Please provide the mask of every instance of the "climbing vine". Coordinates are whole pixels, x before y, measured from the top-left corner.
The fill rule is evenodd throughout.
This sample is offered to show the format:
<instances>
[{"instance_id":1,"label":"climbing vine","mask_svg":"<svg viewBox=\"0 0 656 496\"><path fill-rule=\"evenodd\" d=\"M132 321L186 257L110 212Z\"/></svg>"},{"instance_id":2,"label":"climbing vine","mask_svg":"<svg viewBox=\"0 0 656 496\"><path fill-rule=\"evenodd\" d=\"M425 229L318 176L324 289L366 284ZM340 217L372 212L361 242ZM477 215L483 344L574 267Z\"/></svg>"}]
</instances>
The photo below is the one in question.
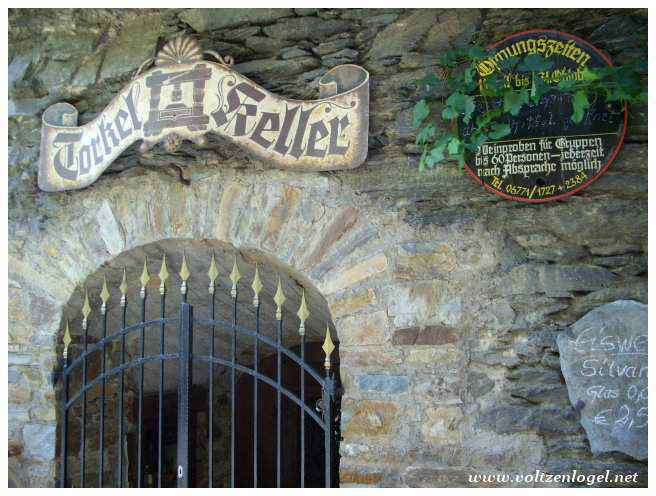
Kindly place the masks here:
<instances>
[{"instance_id":1,"label":"climbing vine","mask_svg":"<svg viewBox=\"0 0 656 496\"><path fill-rule=\"evenodd\" d=\"M470 44L444 52L438 59L439 72L430 74L415 83L428 95L416 102L413 111L413 127L416 131L416 143L422 147L419 169L431 168L448 159L456 159L461 166L465 163L465 151L475 151L478 146L490 140L497 140L511 133L508 116L518 116L523 107L531 102L537 104L542 96L552 91L571 94L572 109L571 120L575 123L581 122L586 111L597 98L604 97L606 102L641 103L647 100L645 78L647 60L634 60L623 65L583 69L580 78L549 82L548 74L555 62L537 53L504 59L499 65L501 70L481 79L477 71L477 63L490 57L494 52L477 44ZM510 81L509 74L518 72L530 75L530 87L517 89ZM477 97L482 98L486 111L479 114L473 120ZM466 134L458 131L458 122L472 130Z\"/></svg>"}]
</instances>

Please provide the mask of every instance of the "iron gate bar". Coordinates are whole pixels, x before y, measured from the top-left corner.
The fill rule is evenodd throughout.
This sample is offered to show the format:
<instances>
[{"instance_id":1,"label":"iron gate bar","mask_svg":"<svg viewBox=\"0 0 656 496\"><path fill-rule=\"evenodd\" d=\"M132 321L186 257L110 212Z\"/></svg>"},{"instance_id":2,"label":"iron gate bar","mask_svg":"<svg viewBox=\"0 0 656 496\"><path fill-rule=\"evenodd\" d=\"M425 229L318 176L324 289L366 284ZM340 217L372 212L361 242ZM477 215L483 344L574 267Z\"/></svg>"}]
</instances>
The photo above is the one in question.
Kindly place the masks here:
<instances>
[{"instance_id":1,"label":"iron gate bar","mask_svg":"<svg viewBox=\"0 0 656 496\"><path fill-rule=\"evenodd\" d=\"M304 348L305 336L305 322L310 314L308 310L303 289L301 300L301 303L297 314L299 318L300 322L298 331L300 336L301 344L301 361L299 364L305 364ZM301 487L304 488L305 460L304 440L305 436L305 427L304 423L305 417L305 413L303 408L301 408L301 427L301 437L300 441L301 449L300 463L301 479ZM301 376L300 379L300 388L301 402L304 406L305 402L304 399L305 395L304 386L304 371L305 367L302 365L299 367Z\"/></svg>"},{"instance_id":2,"label":"iron gate bar","mask_svg":"<svg viewBox=\"0 0 656 496\"><path fill-rule=\"evenodd\" d=\"M331 458L333 425L332 410L332 400L335 391L333 378L331 374L331 362L330 357L335 348L331 338L330 330L327 326L325 340L322 347L326 356L324 364L325 372L325 382L323 391L325 434L324 440L325 442L325 487L332 487L332 465Z\"/></svg>"},{"instance_id":3,"label":"iron gate bar","mask_svg":"<svg viewBox=\"0 0 656 496\"><path fill-rule=\"evenodd\" d=\"M82 414L81 443L81 469L80 471L81 487L85 487L86 436L86 404L87 396L86 392L87 378L87 359L88 329L88 316L91 311L88 295L88 293L85 288L85 299L82 311L83 315L82 327L84 332L83 344L84 348L82 365L83 383L84 393L83 397ZM75 364L75 359L72 364Z\"/></svg>"},{"instance_id":4,"label":"iron gate bar","mask_svg":"<svg viewBox=\"0 0 656 496\"><path fill-rule=\"evenodd\" d=\"M258 383L257 376L254 376L253 387L254 385L253 428L253 481L254 488L258 488ZM254 293L253 304L256 310L256 326L255 333L259 336L260 324L260 316L259 293L262 288L257 265L256 264L255 274L252 286ZM259 342L256 337L254 340L254 370L257 375L259 364Z\"/></svg>"},{"instance_id":5,"label":"iron gate bar","mask_svg":"<svg viewBox=\"0 0 656 496\"><path fill-rule=\"evenodd\" d=\"M237 339L237 301L238 291L237 284L241 277L238 269L236 256L230 278L232 282L231 294L233 301L233 312L231 348L231 464L230 487L235 488L236 441L235 436L235 367L236 363L235 359Z\"/></svg>"},{"instance_id":6,"label":"iron gate bar","mask_svg":"<svg viewBox=\"0 0 656 496\"><path fill-rule=\"evenodd\" d=\"M118 461L119 475L118 473L119 488L123 488L123 423L124 401L124 370L121 370L120 383L119 418L118 443ZM123 277L120 288L122 294L120 302L122 312L121 319L121 328L126 328L127 298L127 283L126 270L124 267ZM125 360L125 335L121 334L121 364L123 364Z\"/></svg>"},{"instance_id":7,"label":"iron gate bar","mask_svg":"<svg viewBox=\"0 0 656 496\"><path fill-rule=\"evenodd\" d=\"M192 330L193 320L193 307L184 301L181 306L180 333L179 387L178 402L177 462L177 488L188 488L190 482L189 471L190 467L189 460L190 439L189 432L189 399L192 380L191 351L193 347L193 334Z\"/></svg>"},{"instance_id":8,"label":"iron gate bar","mask_svg":"<svg viewBox=\"0 0 656 496\"><path fill-rule=\"evenodd\" d=\"M68 413L68 408L63 408L62 415L61 446L61 453L60 457L61 461L60 487L66 487L67 459L67 435ZM63 364L63 370L65 370L68 365L68 347L71 341L68 320L67 322L64 337ZM63 393L64 406L68 400L68 387L69 383L67 374L63 378L64 382L62 395Z\"/></svg>"},{"instance_id":9,"label":"iron gate bar","mask_svg":"<svg viewBox=\"0 0 656 496\"><path fill-rule=\"evenodd\" d=\"M213 391L214 384L213 375L214 365L211 361L208 363L209 385L208 406L209 412L208 420L209 424L208 429L208 484L209 488L213 488L213 400L214 396ZM212 255L208 276L210 280L208 290L210 297L210 320L215 320L215 281L218 276L218 272L214 252ZM215 348L215 328L213 324L210 328L210 338L211 342L210 349L210 356L214 358Z\"/></svg>"},{"instance_id":10,"label":"iron gate bar","mask_svg":"<svg viewBox=\"0 0 656 496\"><path fill-rule=\"evenodd\" d=\"M157 476L157 487L161 489L162 483L163 448L163 400L164 378L164 360L160 360L160 371L158 397L158 436L157 467L158 471ZM166 281L169 275L167 270L166 261L166 255L164 255L162 261L159 274L160 282L159 293L160 291L160 318L161 322L160 329L160 356L165 356L165 343L164 339L165 325L165 310L166 288Z\"/></svg>"},{"instance_id":11,"label":"iron gate bar","mask_svg":"<svg viewBox=\"0 0 656 496\"><path fill-rule=\"evenodd\" d=\"M332 440L332 405L333 387L332 376L331 378L329 367L326 367L326 385L324 389L324 411L325 433L324 437L325 447L325 487L330 488L332 484L332 464L331 460Z\"/></svg>"},{"instance_id":12,"label":"iron gate bar","mask_svg":"<svg viewBox=\"0 0 656 496\"><path fill-rule=\"evenodd\" d=\"M305 412L303 408L300 408L300 464L301 462L300 471L301 471L300 476L301 488L305 488ZM305 371L304 367L299 367L300 371L300 400L303 405L305 405ZM301 342L300 343L301 361L305 363L305 334L303 333L300 337Z\"/></svg>"},{"instance_id":13,"label":"iron gate bar","mask_svg":"<svg viewBox=\"0 0 656 496\"><path fill-rule=\"evenodd\" d=\"M281 357L282 335L282 318L278 320L276 351L277 357L277 377L276 390L277 400L276 417L277 421L276 426L276 448L276 465L277 469L276 474L277 487L280 488L282 479L281 466L282 451L281 444L281 429L282 413L281 390L282 385L281 380L281 376L282 362Z\"/></svg>"},{"instance_id":14,"label":"iron gate bar","mask_svg":"<svg viewBox=\"0 0 656 496\"><path fill-rule=\"evenodd\" d=\"M104 377L101 383L101 402L100 417L99 436L100 440L99 467L99 475L98 484L101 489L103 487L104 479L104 417L105 409L106 381ZM102 339L104 340L107 335L107 303L109 296L106 279L104 276L101 296L102 303L101 307L102 323ZM106 347L103 341L101 360L101 367L102 375L104 376L106 368Z\"/></svg>"},{"instance_id":15,"label":"iron gate bar","mask_svg":"<svg viewBox=\"0 0 656 496\"><path fill-rule=\"evenodd\" d=\"M138 436L137 469L137 487L142 488L142 454L143 448L142 444L143 438L143 405L144 367L143 361L145 349L145 326L142 325L140 329L140 355L142 362L140 365L138 410ZM141 323L145 323L145 309L147 293L146 286L151 277L147 269L147 257L144 261L144 266L141 278L142 285L140 293L141 301Z\"/></svg>"}]
</instances>

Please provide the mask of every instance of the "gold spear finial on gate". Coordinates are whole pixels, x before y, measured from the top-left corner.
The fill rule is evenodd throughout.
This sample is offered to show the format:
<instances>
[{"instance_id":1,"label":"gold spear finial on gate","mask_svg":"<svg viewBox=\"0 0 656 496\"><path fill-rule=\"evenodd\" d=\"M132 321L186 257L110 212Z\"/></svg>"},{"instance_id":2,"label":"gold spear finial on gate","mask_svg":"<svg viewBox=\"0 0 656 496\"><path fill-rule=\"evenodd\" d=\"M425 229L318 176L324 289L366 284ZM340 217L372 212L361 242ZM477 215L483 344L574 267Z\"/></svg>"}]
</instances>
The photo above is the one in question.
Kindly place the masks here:
<instances>
[{"instance_id":1,"label":"gold spear finial on gate","mask_svg":"<svg viewBox=\"0 0 656 496\"><path fill-rule=\"evenodd\" d=\"M331 362L330 357L335 348L334 344L331 338L331 334L328 325L326 329L326 334L324 342L322 348L326 356L325 358L324 367L328 370L331 366Z\"/></svg>"},{"instance_id":2,"label":"gold spear finial on gate","mask_svg":"<svg viewBox=\"0 0 656 496\"><path fill-rule=\"evenodd\" d=\"M310 314L306 303L304 290L303 288L302 293L301 303L297 314L300 320L299 331L299 335L303 336L305 333L305 322Z\"/></svg>"},{"instance_id":3,"label":"gold spear finial on gate","mask_svg":"<svg viewBox=\"0 0 656 496\"><path fill-rule=\"evenodd\" d=\"M82 309L83 318L82 325L83 330L87 330L88 321L88 317L90 314L92 309L91 308L88 293L88 291L85 287L85 296L84 303Z\"/></svg>"},{"instance_id":4,"label":"gold spear finial on gate","mask_svg":"<svg viewBox=\"0 0 656 496\"><path fill-rule=\"evenodd\" d=\"M230 275L230 278L232 282L231 295L235 299L237 295L237 285L242 275L239 272L237 262L237 256L235 255L233 267L232 271Z\"/></svg>"},{"instance_id":5,"label":"gold spear finial on gate","mask_svg":"<svg viewBox=\"0 0 656 496\"><path fill-rule=\"evenodd\" d=\"M214 252L212 252L212 256L210 265L208 273L208 276L210 280L209 289L209 293L213 295L215 291L215 281L219 274L217 266Z\"/></svg>"},{"instance_id":6,"label":"gold spear finial on gate","mask_svg":"<svg viewBox=\"0 0 656 496\"><path fill-rule=\"evenodd\" d=\"M183 254L181 268L179 274L182 280L181 288L181 292L184 296L187 292L187 281L190 275L189 269L187 264L185 251L183 251Z\"/></svg>"},{"instance_id":7,"label":"gold spear finial on gate","mask_svg":"<svg viewBox=\"0 0 656 496\"><path fill-rule=\"evenodd\" d=\"M121 298L120 302L121 308L125 306L127 302L127 296L128 286L127 279L126 268L124 267L122 279L121 283L119 287L120 290L122 295Z\"/></svg>"},{"instance_id":8,"label":"gold spear finial on gate","mask_svg":"<svg viewBox=\"0 0 656 496\"><path fill-rule=\"evenodd\" d=\"M282 290L281 279L279 275L278 279L278 283L276 292L274 296L274 301L277 306L276 315L276 319L281 321L282 317L282 306L286 298Z\"/></svg>"},{"instance_id":9,"label":"gold spear finial on gate","mask_svg":"<svg viewBox=\"0 0 656 496\"><path fill-rule=\"evenodd\" d=\"M160 280L160 284L159 289L160 294L163 295L166 293L166 281L169 277L169 273L167 268L166 259L166 254L164 254L162 260L160 270L158 276Z\"/></svg>"},{"instance_id":10,"label":"gold spear finial on gate","mask_svg":"<svg viewBox=\"0 0 656 496\"><path fill-rule=\"evenodd\" d=\"M67 318L64 334L63 337L64 350L63 348L63 357L65 362L68 356L68 348L72 340L70 333L69 326L69 322Z\"/></svg>"},{"instance_id":11,"label":"gold spear finial on gate","mask_svg":"<svg viewBox=\"0 0 656 496\"><path fill-rule=\"evenodd\" d=\"M263 287L259 275L258 265L256 263L256 267L253 281L252 286L253 292L254 290L253 304L255 307L259 306L259 294Z\"/></svg>"},{"instance_id":12,"label":"gold spear finial on gate","mask_svg":"<svg viewBox=\"0 0 656 496\"><path fill-rule=\"evenodd\" d=\"M106 275L103 275L103 283L101 293L100 292L100 297L102 302L101 309L101 314L105 315L107 308L107 302L109 299L110 294L108 288L107 284Z\"/></svg>"},{"instance_id":13,"label":"gold spear finial on gate","mask_svg":"<svg viewBox=\"0 0 656 496\"><path fill-rule=\"evenodd\" d=\"M140 277L141 286L140 295L142 299L145 298L146 292L146 287L150 279L150 275L148 271L147 262L147 255L144 260L144 264L142 273Z\"/></svg>"}]
</instances>

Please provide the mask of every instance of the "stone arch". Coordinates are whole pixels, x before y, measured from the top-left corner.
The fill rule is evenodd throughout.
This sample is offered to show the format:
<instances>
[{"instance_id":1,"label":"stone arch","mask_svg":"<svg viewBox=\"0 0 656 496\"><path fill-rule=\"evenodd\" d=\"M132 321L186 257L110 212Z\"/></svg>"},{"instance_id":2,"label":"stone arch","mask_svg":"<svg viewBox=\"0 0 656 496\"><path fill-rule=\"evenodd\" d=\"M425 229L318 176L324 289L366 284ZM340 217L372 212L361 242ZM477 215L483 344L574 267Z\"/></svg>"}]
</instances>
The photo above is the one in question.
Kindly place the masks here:
<instances>
[{"instance_id":1,"label":"stone arch","mask_svg":"<svg viewBox=\"0 0 656 496\"><path fill-rule=\"evenodd\" d=\"M256 174L230 170L193 181L190 185L163 178L161 174L143 170L125 174L132 177L119 181L107 180L83 191L58 195L61 210L34 228L40 232L26 241L10 242L10 292L15 301L10 320L10 341L15 357L39 371L26 402L40 411L22 428L30 430L30 444L24 447L23 463L31 468L30 485L52 485L54 480L55 396L51 376L57 361L57 339L65 305L87 277L118 254L147 244L169 239L210 239L230 244L243 251L254 250L271 254L288 266L301 283L315 286L325 297L333 317L340 341L348 343L349 333L357 333L354 339L373 345L384 341L388 327L387 315L373 290L361 288L363 281L386 281L389 273L388 255L381 240L380 214L372 209L357 208L333 192L340 186L327 176L317 175L296 176L277 171ZM16 444L24 443L21 434L15 433Z\"/></svg>"}]
</instances>

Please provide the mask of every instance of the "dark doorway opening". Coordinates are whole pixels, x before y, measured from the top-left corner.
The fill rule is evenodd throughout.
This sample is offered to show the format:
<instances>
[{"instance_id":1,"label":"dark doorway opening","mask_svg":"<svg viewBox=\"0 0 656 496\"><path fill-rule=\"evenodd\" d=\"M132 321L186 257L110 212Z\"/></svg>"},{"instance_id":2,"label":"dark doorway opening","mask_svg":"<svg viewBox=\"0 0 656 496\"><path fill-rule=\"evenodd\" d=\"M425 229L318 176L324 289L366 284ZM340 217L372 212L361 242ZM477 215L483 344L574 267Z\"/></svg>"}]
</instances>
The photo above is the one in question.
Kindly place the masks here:
<instances>
[{"instance_id":1,"label":"dark doorway opening","mask_svg":"<svg viewBox=\"0 0 656 496\"><path fill-rule=\"evenodd\" d=\"M276 419L277 397L275 389L264 383L259 382L258 434L258 479L255 485L253 465L253 425L254 413L253 392L254 382L252 377L242 373L236 383L236 408L238 413L235 426L236 448L236 487L276 487L277 451ZM208 487L208 443L208 389L197 385L192 388L190 426L192 441L190 483L191 487ZM299 407L289 399L282 398L282 457L281 461L282 487L301 487L300 454L301 432ZM224 387L215 399L213 413L213 488L229 487L230 409L228 391ZM175 390L164 394L163 409L163 465L161 487L176 487L176 439L178 398ZM157 393L144 397L144 487L157 487L157 480L159 399ZM324 432L313 419L305 415L305 487L325 487L324 450ZM285 388L300 398L300 367L285 355L282 359L282 381ZM306 374L305 383L305 400L319 415L322 410L322 388ZM324 356L319 343L307 343L306 348L306 362L316 370L322 369ZM259 371L273 379L277 374L276 355L270 355L259 361ZM225 375L219 373L216 377L225 379ZM299 353L298 346L290 350Z\"/></svg>"}]
</instances>

